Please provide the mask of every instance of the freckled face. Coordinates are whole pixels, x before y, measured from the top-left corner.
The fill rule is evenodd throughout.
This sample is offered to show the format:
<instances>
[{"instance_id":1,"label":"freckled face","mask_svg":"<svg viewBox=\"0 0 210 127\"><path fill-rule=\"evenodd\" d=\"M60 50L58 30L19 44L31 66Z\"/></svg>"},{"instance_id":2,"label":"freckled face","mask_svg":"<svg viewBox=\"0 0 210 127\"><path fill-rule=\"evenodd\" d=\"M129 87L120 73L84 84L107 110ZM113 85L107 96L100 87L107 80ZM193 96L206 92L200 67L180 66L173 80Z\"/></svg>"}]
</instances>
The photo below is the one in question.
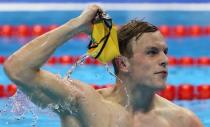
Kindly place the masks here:
<instances>
[{"instance_id":1,"label":"freckled face","mask_svg":"<svg viewBox=\"0 0 210 127\"><path fill-rule=\"evenodd\" d=\"M145 33L140 37L136 40L134 37L131 41L135 41L130 43L132 43L133 52L133 56L129 59L130 66L129 67L129 74L130 78L134 84L140 84L146 86L148 86L155 89L161 89L165 88L168 71L167 68L168 63L167 50L168 50L164 38L159 31L154 32L146 33Z\"/></svg>"}]
</instances>

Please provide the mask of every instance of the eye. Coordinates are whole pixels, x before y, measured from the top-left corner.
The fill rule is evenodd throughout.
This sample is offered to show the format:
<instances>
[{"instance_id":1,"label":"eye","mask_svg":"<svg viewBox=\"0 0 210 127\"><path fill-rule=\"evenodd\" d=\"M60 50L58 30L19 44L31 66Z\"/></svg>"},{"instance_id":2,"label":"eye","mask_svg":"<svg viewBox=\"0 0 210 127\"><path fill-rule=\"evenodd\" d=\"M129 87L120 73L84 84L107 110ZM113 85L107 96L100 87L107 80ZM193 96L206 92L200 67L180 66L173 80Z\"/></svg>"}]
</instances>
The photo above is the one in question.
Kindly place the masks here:
<instances>
[{"instance_id":1,"label":"eye","mask_svg":"<svg viewBox=\"0 0 210 127\"><path fill-rule=\"evenodd\" d=\"M158 54L158 50L154 49L150 49L152 50L148 50L147 53L149 55L153 55Z\"/></svg>"},{"instance_id":2,"label":"eye","mask_svg":"<svg viewBox=\"0 0 210 127\"><path fill-rule=\"evenodd\" d=\"M168 53L168 49L165 49L164 52L167 56Z\"/></svg>"}]
</instances>

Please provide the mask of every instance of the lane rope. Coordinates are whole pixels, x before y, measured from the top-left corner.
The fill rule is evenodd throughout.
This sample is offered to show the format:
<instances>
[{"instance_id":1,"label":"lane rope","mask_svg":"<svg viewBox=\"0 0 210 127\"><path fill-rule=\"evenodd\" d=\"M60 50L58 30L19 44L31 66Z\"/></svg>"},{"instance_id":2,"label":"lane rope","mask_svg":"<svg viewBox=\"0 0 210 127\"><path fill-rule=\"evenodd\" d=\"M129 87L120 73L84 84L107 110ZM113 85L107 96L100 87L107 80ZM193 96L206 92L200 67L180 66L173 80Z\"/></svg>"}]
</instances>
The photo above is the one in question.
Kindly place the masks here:
<instances>
[{"instance_id":1,"label":"lane rope","mask_svg":"<svg viewBox=\"0 0 210 127\"><path fill-rule=\"evenodd\" d=\"M6 38L16 37L20 38L27 37L36 37L41 35L49 31L58 27L60 25L55 24L47 25L38 24L32 25L23 24L17 25L3 24L5 25L0 25L0 37L8 37ZM164 36L166 37L175 38L192 37L196 37L209 36L210 34L210 25L204 26L194 24L196 25L193 25L187 26L179 24L179 25L172 26L168 25L163 25L159 26L159 29ZM82 33L76 36L75 37L75 38L82 39L87 39L88 37L89 36L83 33ZM120 27L120 25L116 26L119 27Z\"/></svg>"},{"instance_id":2,"label":"lane rope","mask_svg":"<svg viewBox=\"0 0 210 127\"><path fill-rule=\"evenodd\" d=\"M169 56L168 59L169 66L181 66L185 67L192 66L210 66L210 57L206 56L197 57L197 58L186 56L185 56L178 58L171 56ZM62 55L64 56L58 56L60 57L55 56L51 56L46 63L48 65L58 65L56 64L63 65L70 65L76 63L80 58L80 56ZM89 57L85 59L84 64L85 65L102 65L99 61L93 58ZM4 63L6 61L7 57L8 56L4 56L0 55L0 65ZM110 62L109 64L111 64Z\"/></svg>"},{"instance_id":3,"label":"lane rope","mask_svg":"<svg viewBox=\"0 0 210 127\"><path fill-rule=\"evenodd\" d=\"M184 84L174 85L168 84L165 89L157 93L161 96L171 101L174 100L192 100L196 99L199 100L210 99L210 84L200 84L196 86L195 86L191 84ZM17 88L15 84L10 84L6 85L0 84L0 98L7 98L15 95L16 94ZM111 84L101 85L91 84L91 86L97 90L105 88L113 87L113 85Z\"/></svg>"}]
</instances>

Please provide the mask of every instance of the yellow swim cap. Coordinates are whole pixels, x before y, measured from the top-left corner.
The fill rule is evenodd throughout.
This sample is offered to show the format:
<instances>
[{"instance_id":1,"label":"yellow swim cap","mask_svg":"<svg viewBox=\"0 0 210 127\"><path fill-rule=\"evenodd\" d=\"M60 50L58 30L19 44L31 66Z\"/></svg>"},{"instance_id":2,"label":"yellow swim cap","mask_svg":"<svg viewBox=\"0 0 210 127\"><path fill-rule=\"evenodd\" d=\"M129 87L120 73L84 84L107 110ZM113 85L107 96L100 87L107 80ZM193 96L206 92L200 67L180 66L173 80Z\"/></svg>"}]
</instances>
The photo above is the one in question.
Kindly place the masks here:
<instances>
[{"instance_id":1,"label":"yellow swim cap","mask_svg":"<svg viewBox=\"0 0 210 127\"><path fill-rule=\"evenodd\" d=\"M89 55L97 59L102 63L104 63L104 64L109 62L116 57L120 55L117 36L117 31L115 26L112 26L112 19L109 17L103 12L103 17L101 10L98 14L99 16L97 20L93 21L93 30L91 36L91 40L88 46L89 50L87 51L88 55Z\"/></svg>"}]
</instances>

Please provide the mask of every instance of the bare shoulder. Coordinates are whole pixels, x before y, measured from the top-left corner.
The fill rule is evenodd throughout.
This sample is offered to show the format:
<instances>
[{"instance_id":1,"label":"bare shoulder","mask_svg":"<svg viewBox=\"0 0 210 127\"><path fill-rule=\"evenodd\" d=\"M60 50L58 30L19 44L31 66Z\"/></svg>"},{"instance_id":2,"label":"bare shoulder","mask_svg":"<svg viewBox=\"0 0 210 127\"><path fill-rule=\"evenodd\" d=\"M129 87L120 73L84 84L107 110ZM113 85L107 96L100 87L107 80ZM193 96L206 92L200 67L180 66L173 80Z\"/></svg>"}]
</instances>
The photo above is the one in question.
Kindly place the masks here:
<instances>
[{"instance_id":1,"label":"bare shoulder","mask_svg":"<svg viewBox=\"0 0 210 127\"><path fill-rule=\"evenodd\" d=\"M202 123L201 122L197 116L191 111L190 110L177 105L170 101L169 101L166 99L157 95L156 96L156 97L160 111L161 112L166 116L167 116L168 119L179 122L180 124L180 126L189 127L203 127Z\"/></svg>"},{"instance_id":2,"label":"bare shoulder","mask_svg":"<svg viewBox=\"0 0 210 127\"><path fill-rule=\"evenodd\" d=\"M177 110L181 107L179 106L164 98L156 94L155 97L155 102L157 106L158 104L158 107L163 108L167 108L175 110Z\"/></svg>"},{"instance_id":3,"label":"bare shoulder","mask_svg":"<svg viewBox=\"0 0 210 127\"><path fill-rule=\"evenodd\" d=\"M189 127L187 126L192 127L203 127L202 123L201 122L197 116L191 111L188 109L181 107L180 108L178 111L180 114L183 114L183 117L186 121L185 125L186 123L186 127Z\"/></svg>"},{"instance_id":4,"label":"bare shoulder","mask_svg":"<svg viewBox=\"0 0 210 127\"><path fill-rule=\"evenodd\" d=\"M108 98L111 94L113 91L114 87L109 87L107 88L98 89L97 91L98 93L105 98Z\"/></svg>"}]
</instances>

